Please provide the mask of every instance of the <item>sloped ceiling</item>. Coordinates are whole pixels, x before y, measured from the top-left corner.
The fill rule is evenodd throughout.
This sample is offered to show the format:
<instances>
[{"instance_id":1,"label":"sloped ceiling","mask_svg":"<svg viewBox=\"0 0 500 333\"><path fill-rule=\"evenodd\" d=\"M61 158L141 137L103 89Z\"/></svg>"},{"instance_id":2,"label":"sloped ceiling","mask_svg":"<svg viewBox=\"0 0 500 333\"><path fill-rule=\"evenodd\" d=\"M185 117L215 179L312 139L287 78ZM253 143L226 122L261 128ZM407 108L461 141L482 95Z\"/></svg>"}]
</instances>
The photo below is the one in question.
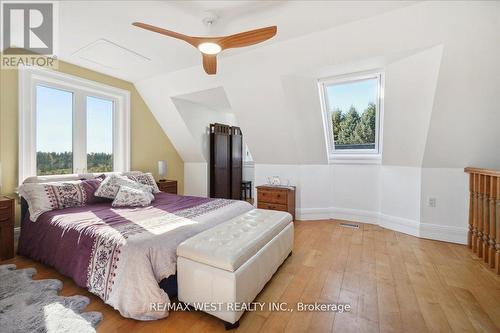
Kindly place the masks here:
<instances>
[{"instance_id":1,"label":"sloped ceiling","mask_svg":"<svg viewBox=\"0 0 500 333\"><path fill-rule=\"evenodd\" d=\"M224 90L222 87L218 87L209 89L181 95L176 96L174 98L199 104L215 111L220 111L229 110L231 107Z\"/></svg>"},{"instance_id":2,"label":"sloped ceiling","mask_svg":"<svg viewBox=\"0 0 500 333\"><path fill-rule=\"evenodd\" d=\"M197 145L200 150L200 154L203 158L203 162L209 162L209 145L210 141L209 132L210 134L209 124L214 123L221 123L233 126L238 126L234 113L226 112L228 108L222 109L215 109L206 105L203 103L195 102L186 98L181 99L177 98L173 98L174 103L176 108L179 112Z\"/></svg>"},{"instance_id":3,"label":"sloped ceiling","mask_svg":"<svg viewBox=\"0 0 500 333\"><path fill-rule=\"evenodd\" d=\"M499 148L492 142L500 142L500 133L496 126L487 126L495 121L498 125L497 84L496 70L499 58L496 36L498 20L497 3L486 2L475 5L471 3L426 2L303 36L267 45L221 59L218 74L211 78L198 66L141 80L135 84L185 160L191 162L201 161L200 156L191 153L182 131L183 125L177 126L178 111L169 99L178 95L222 86L243 131L256 163L279 164L327 164L321 116L315 80L320 77L383 67L387 76L386 107L384 164L435 167L462 167L475 161L500 166L500 154L490 154L486 145L493 150Z\"/></svg>"},{"instance_id":4,"label":"sloped ceiling","mask_svg":"<svg viewBox=\"0 0 500 333\"><path fill-rule=\"evenodd\" d=\"M386 67L385 90L383 141L383 165L421 166L423 161L427 138L432 112L443 49L441 45L429 49L395 62Z\"/></svg>"},{"instance_id":5,"label":"sloped ceiling","mask_svg":"<svg viewBox=\"0 0 500 333\"><path fill-rule=\"evenodd\" d=\"M141 21L190 35L202 36L231 34L268 25L279 25L279 33L275 38L263 44L240 50L230 50L220 55L222 58L278 42L368 17L410 5L416 1L89 1L59 1L58 57L63 60L133 82L165 72L170 72L195 66L201 66L201 54L187 43L131 26L133 21ZM115 45L116 51L108 50L109 55L125 50L150 60L140 63L121 63L120 58L109 56L104 58L98 49L86 53L84 57L78 51L102 39L106 40ZM209 10L219 16L218 22L209 28L201 22Z\"/></svg>"}]
</instances>

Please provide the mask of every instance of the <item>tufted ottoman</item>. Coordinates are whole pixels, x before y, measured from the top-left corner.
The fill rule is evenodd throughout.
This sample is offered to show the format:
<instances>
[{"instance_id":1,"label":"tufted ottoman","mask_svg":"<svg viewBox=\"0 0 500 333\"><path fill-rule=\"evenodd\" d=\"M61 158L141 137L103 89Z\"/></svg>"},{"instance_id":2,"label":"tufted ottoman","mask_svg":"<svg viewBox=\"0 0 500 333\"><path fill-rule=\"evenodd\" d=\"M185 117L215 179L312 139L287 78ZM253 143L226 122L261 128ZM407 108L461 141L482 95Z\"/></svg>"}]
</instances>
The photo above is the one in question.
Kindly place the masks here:
<instances>
[{"instance_id":1,"label":"tufted ottoman","mask_svg":"<svg viewBox=\"0 0 500 333\"><path fill-rule=\"evenodd\" d=\"M254 209L233 219L201 233L185 241L178 246L177 251L178 296L179 300L224 320L227 328L237 327L245 305L253 300L291 252L293 247L293 226L292 217L289 213L283 212L259 209Z\"/></svg>"}]
</instances>

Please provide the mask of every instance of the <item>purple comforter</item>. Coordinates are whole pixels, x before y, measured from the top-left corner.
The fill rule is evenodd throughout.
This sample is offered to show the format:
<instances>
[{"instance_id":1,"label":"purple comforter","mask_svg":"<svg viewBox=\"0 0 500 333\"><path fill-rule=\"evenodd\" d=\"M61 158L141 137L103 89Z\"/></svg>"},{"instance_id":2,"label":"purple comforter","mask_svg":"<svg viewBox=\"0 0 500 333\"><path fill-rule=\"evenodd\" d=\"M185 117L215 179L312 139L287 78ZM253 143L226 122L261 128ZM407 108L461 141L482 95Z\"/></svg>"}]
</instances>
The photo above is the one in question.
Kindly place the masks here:
<instances>
[{"instance_id":1,"label":"purple comforter","mask_svg":"<svg viewBox=\"0 0 500 333\"><path fill-rule=\"evenodd\" d=\"M174 195L165 193L155 194L155 199L152 206L140 208L112 208L110 202L47 212L41 215L36 222L31 222L27 215L22 222L18 253L53 267L61 273L72 278L78 286L86 288L120 311L123 316L144 320L163 318L169 313L151 313L147 305L152 302L168 302L168 296L156 285L160 280L174 274L176 260L175 249L180 242L202 231L228 220L253 208L245 202ZM139 285L145 283L144 287L134 289L134 284Z\"/></svg>"},{"instance_id":2,"label":"purple comforter","mask_svg":"<svg viewBox=\"0 0 500 333\"><path fill-rule=\"evenodd\" d=\"M117 214L116 210L128 210L136 221L157 216L163 211L172 213L214 200L214 199L186 196L180 196L162 192L155 195L155 199L152 206L144 208L128 209L115 209L111 207L111 201L82 207L69 208L62 210L57 210L44 213L38 219L36 223L29 221L29 212L22 222L18 248L18 254L31 258L53 267L62 274L71 277L79 287L87 287L87 270L96 232L100 228L105 225L116 226L130 222L121 215ZM64 225L67 221L72 225ZM160 209L153 211L152 207Z\"/></svg>"}]
</instances>

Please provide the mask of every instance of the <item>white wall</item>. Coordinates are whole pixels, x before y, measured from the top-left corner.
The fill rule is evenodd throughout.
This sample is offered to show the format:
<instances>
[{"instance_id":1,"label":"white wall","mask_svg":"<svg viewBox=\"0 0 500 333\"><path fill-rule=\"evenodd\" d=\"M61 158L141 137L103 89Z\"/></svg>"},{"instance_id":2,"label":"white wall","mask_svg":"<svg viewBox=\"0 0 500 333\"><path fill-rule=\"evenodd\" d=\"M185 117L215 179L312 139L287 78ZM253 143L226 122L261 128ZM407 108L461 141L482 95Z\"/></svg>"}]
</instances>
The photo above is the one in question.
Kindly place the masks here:
<instances>
[{"instance_id":1,"label":"white wall","mask_svg":"<svg viewBox=\"0 0 500 333\"><path fill-rule=\"evenodd\" d=\"M380 224L386 227L413 235L418 235L419 231L420 213L421 168L413 167L389 166L383 166L381 171L381 189L380 194L381 198L380 213Z\"/></svg>"},{"instance_id":2,"label":"white wall","mask_svg":"<svg viewBox=\"0 0 500 333\"><path fill-rule=\"evenodd\" d=\"M422 168L421 214L421 235L424 237L462 243L466 243L466 238L468 222L469 199L468 190L468 175L464 173L462 168L449 169L439 168ZM436 207L429 207L428 202L429 198L436 198ZM448 239L441 236L446 232ZM442 230L444 225L447 230Z\"/></svg>"},{"instance_id":3,"label":"white wall","mask_svg":"<svg viewBox=\"0 0 500 333\"><path fill-rule=\"evenodd\" d=\"M253 161L243 161L242 180L245 181L251 181L253 185L254 183L255 185L255 165ZM253 196L255 196L254 193L253 191Z\"/></svg>"},{"instance_id":4,"label":"white wall","mask_svg":"<svg viewBox=\"0 0 500 333\"><path fill-rule=\"evenodd\" d=\"M439 75L439 71L442 58L443 46L439 45L386 65L383 134L383 164L406 166L421 166L424 157L429 125L432 113L436 87Z\"/></svg>"},{"instance_id":5,"label":"white wall","mask_svg":"<svg viewBox=\"0 0 500 333\"><path fill-rule=\"evenodd\" d=\"M297 220L342 219L374 224L416 236L465 244L467 233L468 195L467 178L462 169L423 168L400 166L374 165L280 165L256 164L256 185L266 184L268 176L279 176L283 184L290 180L292 185L296 185ZM431 197L436 199L436 207L430 207L426 204Z\"/></svg>"},{"instance_id":6,"label":"white wall","mask_svg":"<svg viewBox=\"0 0 500 333\"><path fill-rule=\"evenodd\" d=\"M188 195L206 197L208 196L209 188L209 175L208 164L205 162L184 162L184 195Z\"/></svg>"}]
</instances>

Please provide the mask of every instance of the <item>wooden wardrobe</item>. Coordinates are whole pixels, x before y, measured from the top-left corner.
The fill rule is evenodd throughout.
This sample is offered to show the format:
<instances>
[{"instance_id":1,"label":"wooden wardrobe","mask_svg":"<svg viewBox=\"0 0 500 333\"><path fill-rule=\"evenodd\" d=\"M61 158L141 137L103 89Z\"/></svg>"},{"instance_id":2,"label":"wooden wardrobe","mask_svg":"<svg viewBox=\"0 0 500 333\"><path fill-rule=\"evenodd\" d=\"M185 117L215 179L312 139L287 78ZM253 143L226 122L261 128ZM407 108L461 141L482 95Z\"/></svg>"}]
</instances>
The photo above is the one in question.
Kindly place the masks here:
<instances>
[{"instance_id":1,"label":"wooden wardrobe","mask_svg":"<svg viewBox=\"0 0 500 333\"><path fill-rule=\"evenodd\" d=\"M216 123L210 125L210 197L215 198L222 198L240 200L241 196L242 166L242 133L239 127Z\"/></svg>"}]
</instances>

